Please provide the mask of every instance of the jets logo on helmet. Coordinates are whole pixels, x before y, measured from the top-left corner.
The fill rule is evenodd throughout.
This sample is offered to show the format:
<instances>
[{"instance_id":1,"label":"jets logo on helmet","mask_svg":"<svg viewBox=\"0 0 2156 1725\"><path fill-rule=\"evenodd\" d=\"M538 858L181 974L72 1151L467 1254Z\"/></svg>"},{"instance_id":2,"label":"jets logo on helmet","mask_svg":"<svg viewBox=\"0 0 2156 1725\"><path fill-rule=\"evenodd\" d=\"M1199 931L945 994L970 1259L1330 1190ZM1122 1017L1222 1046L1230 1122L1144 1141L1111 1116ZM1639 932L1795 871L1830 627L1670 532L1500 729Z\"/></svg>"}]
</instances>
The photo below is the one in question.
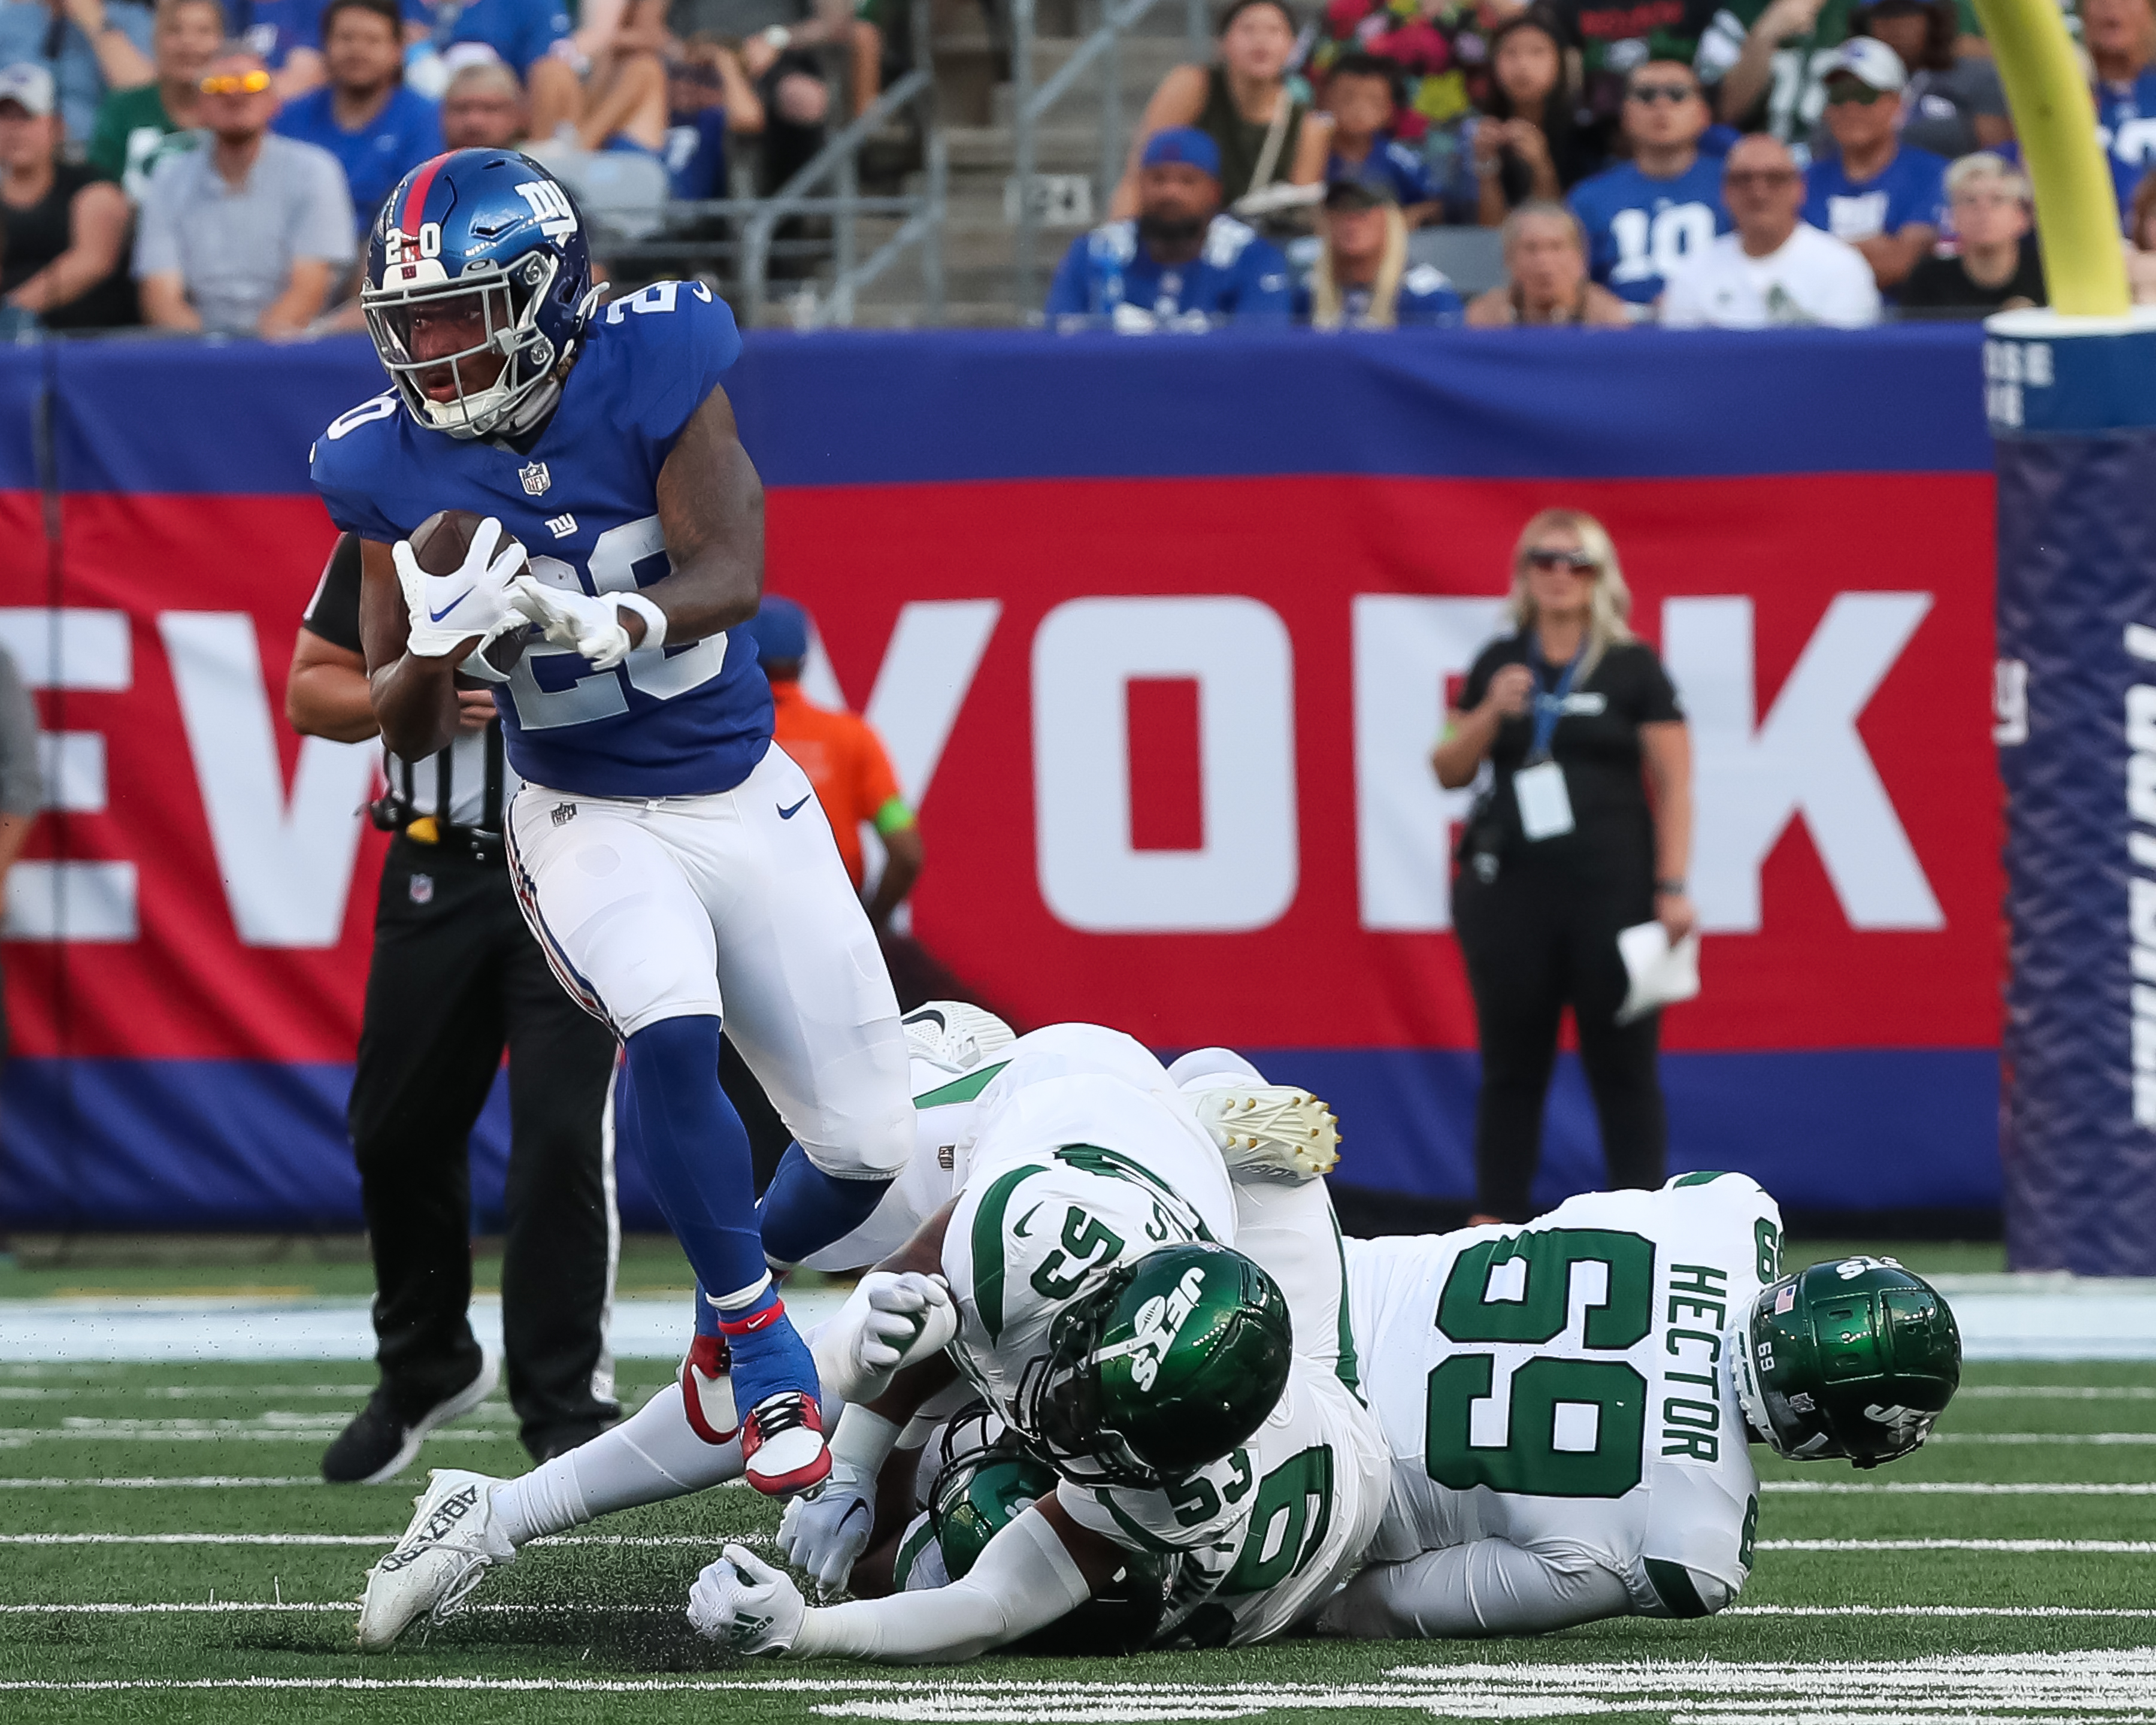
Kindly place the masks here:
<instances>
[{"instance_id":1,"label":"jets logo on helmet","mask_svg":"<svg viewBox=\"0 0 2156 1725\"><path fill-rule=\"evenodd\" d=\"M1204 1291L1204 1271L1194 1265L1186 1272L1171 1293L1150 1299L1138 1310L1133 1337L1101 1350L1094 1357L1096 1364L1128 1355L1132 1380L1141 1391L1150 1392L1157 1383L1160 1367L1178 1333L1198 1306Z\"/></svg>"},{"instance_id":2,"label":"jets logo on helmet","mask_svg":"<svg viewBox=\"0 0 2156 1725\"><path fill-rule=\"evenodd\" d=\"M1945 1301L1932 1286L1890 1259L1854 1257L1814 1266L1763 1289L1724 1344L1748 1423L1779 1455L1798 1460L1844 1458L1863 1468L1895 1459L1919 1446L1958 1388L1961 1352L1958 1328Z\"/></svg>"},{"instance_id":3,"label":"jets logo on helmet","mask_svg":"<svg viewBox=\"0 0 2156 1725\"><path fill-rule=\"evenodd\" d=\"M465 150L439 156L412 170L387 201L372 228L362 304L373 345L406 408L422 426L460 438L520 434L540 425L552 408L598 300L580 218L568 191L540 165L511 150Z\"/></svg>"}]
</instances>

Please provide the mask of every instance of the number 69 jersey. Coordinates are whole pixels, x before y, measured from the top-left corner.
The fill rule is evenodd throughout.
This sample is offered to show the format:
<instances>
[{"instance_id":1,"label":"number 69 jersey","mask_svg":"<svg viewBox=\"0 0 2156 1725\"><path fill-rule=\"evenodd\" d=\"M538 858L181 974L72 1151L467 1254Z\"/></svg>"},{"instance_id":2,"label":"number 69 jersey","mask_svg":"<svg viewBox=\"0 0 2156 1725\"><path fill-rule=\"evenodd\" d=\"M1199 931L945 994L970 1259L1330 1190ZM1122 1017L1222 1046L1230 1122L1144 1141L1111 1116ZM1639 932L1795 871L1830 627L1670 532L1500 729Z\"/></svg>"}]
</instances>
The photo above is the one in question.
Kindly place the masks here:
<instances>
[{"instance_id":1,"label":"number 69 jersey","mask_svg":"<svg viewBox=\"0 0 2156 1725\"><path fill-rule=\"evenodd\" d=\"M1486 1225L1443 1236L1347 1243L1352 1322L1394 1466L1390 1507L1370 1558L1389 1562L1484 1538L1580 1554L1623 1578L1636 1611L1653 1615L1703 1615L1733 1599L1748 1575L1758 1504L1745 1425L1722 1355L1724 1332L1778 1273L1781 1219L1772 1198L1745 1175L1702 1173L1681 1177L1658 1190L1584 1194L1522 1230Z\"/></svg>"},{"instance_id":2,"label":"number 69 jersey","mask_svg":"<svg viewBox=\"0 0 2156 1725\"><path fill-rule=\"evenodd\" d=\"M436 511L452 508L495 517L526 549L536 579L590 595L638 590L671 572L657 512L656 479L684 429L741 352L732 311L701 283L662 281L592 313L556 410L526 449L492 439L460 439L417 424L393 389L360 404L330 424L312 448L312 477L336 526L382 543L403 539ZM723 793L744 780L770 746L772 701L752 643L737 629L691 643L632 653L620 667L598 672L582 656L534 640L496 696L509 758L521 778L548 788L590 797L644 798Z\"/></svg>"}]
</instances>

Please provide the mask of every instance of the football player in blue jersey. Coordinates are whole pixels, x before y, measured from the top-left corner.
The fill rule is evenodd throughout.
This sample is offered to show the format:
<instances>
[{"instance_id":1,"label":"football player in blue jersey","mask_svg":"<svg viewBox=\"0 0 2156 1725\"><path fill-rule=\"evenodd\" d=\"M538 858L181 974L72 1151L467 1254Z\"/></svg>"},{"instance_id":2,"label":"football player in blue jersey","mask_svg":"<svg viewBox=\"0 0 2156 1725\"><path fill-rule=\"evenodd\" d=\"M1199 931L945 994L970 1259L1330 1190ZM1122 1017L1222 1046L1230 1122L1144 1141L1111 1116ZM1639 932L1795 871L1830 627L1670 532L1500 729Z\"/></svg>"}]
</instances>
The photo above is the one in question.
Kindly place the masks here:
<instances>
[{"instance_id":1,"label":"football player in blue jersey","mask_svg":"<svg viewBox=\"0 0 2156 1725\"><path fill-rule=\"evenodd\" d=\"M1732 226L1722 195L1722 162L1702 155L1699 142L1712 116L1694 69L1681 62L1653 59L1634 69L1626 82L1623 113L1624 133L1632 146L1632 157L1576 185L1567 200L1587 234L1591 277L1632 306L1636 317L1649 317L1669 272L1685 259L1702 252Z\"/></svg>"},{"instance_id":2,"label":"football player in blue jersey","mask_svg":"<svg viewBox=\"0 0 2156 1725\"><path fill-rule=\"evenodd\" d=\"M1137 218L1107 223L1073 241L1050 286L1045 309L1051 326L1063 331L1106 326L1121 332L1202 331L1220 323L1286 325L1291 308L1288 267L1281 253L1245 223L1220 212L1220 157L1215 141L1195 126L1180 126L1154 133L1142 153L1138 177L1142 212Z\"/></svg>"},{"instance_id":3,"label":"football player in blue jersey","mask_svg":"<svg viewBox=\"0 0 2156 1725\"><path fill-rule=\"evenodd\" d=\"M408 759L446 747L455 725L459 674L495 683L510 762L524 782L507 814L509 862L528 920L569 992L613 1027L627 1051L617 1113L698 1276L697 1337L683 1373L682 1421L708 1443L729 1441L736 1409L749 1482L774 1496L808 1488L829 1472L812 1360L787 1319L766 1264L793 1264L859 1224L908 1155L913 1133L906 1051L891 981L807 778L771 741L772 697L742 625L758 607L762 573L762 492L720 380L742 347L729 309L701 284L663 281L602 308L577 206L549 172L515 151L467 149L422 163L395 190L373 227L362 306L393 388L334 421L315 446L312 475L336 524L363 539L362 632L384 742ZM747 1137L717 1081L721 1004L730 1033L800 1144L756 1209ZM444 507L486 516L454 573L425 573L407 536Z\"/></svg>"}]
</instances>

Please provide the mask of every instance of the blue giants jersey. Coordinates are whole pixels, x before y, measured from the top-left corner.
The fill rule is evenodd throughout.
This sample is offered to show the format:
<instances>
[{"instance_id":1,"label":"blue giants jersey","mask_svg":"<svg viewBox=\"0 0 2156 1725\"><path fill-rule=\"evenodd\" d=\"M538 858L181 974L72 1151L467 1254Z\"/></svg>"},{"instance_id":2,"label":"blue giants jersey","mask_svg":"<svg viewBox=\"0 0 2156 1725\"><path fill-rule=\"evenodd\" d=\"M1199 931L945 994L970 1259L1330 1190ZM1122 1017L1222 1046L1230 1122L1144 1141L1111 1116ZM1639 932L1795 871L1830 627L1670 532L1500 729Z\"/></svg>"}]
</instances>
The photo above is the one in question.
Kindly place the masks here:
<instances>
[{"instance_id":1,"label":"blue giants jersey","mask_svg":"<svg viewBox=\"0 0 2156 1725\"><path fill-rule=\"evenodd\" d=\"M593 594L649 587L670 572L655 504L657 475L685 425L737 357L742 345L729 308L701 284L660 281L594 314L557 408L527 455L493 440L461 440L418 425L393 391L363 403L336 419L315 444L311 475L336 526L379 542L402 539L437 510L458 509L496 517L526 548L537 578ZM636 798L717 793L737 786L763 757L772 736L772 700L747 632L739 629L690 644L634 652L622 666L601 673L583 657L533 640L508 683L495 689L510 760L521 777L541 786L581 795Z\"/></svg>"},{"instance_id":2,"label":"blue giants jersey","mask_svg":"<svg viewBox=\"0 0 2156 1725\"><path fill-rule=\"evenodd\" d=\"M2133 194L2143 177L2156 167L2156 67L2143 71L2131 85L2116 85L2100 80L2095 85L2099 140L2109 162L2122 218L2129 216Z\"/></svg>"},{"instance_id":3,"label":"blue giants jersey","mask_svg":"<svg viewBox=\"0 0 2156 1725\"><path fill-rule=\"evenodd\" d=\"M1732 228L1722 196L1722 159L1702 154L1685 173L1666 180L1651 177L1628 162L1584 181L1573 189L1568 202L1587 233L1592 278L1632 305L1649 306L1660 296L1668 274L1682 260L1706 251L1716 236Z\"/></svg>"},{"instance_id":4,"label":"blue giants jersey","mask_svg":"<svg viewBox=\"0 0 2156 1725\"><path fill-rule=\"evenodd\" d=\"M1807 172L1807 195L1803 213L1805 221L1847 242L1897 234L1912 223L1942 228L1946 224L1945 159L1933 153L1903 144L1877 175L1861 183L1850 178L1839 157L1814 161Z\"/></svg>"},{"instance_id":5,"label":"blue giants jersey","mask_svg":"<svg viewBox=\"0 0 2156 1725\"><path fill-rule=\"evenodd\" d=\"M1114 319L1122 307L1142 312L1158 327L1199 331L1224 320L1285 325L1289 320L1291 297L1286 261L1279 250L1245 224L1230 216L1214 216L1199 259L1187 264L1163 267L1140 243L1134 219L1104 224L1073 241L1050 286L1045 308L1050 320L1059 326Z\"/></svg>"}]
</instances>

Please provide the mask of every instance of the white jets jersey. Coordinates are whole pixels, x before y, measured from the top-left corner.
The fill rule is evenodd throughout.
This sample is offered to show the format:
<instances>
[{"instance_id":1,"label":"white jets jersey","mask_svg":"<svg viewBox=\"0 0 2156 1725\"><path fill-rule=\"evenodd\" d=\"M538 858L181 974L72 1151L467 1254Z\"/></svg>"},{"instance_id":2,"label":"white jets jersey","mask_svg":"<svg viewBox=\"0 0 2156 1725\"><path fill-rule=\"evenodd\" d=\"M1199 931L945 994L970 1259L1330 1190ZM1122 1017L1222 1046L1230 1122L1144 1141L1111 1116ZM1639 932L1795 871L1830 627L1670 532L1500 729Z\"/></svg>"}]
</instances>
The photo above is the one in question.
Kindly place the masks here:
<instances>
[{"instance_id":1,"label":"white jets jersey","mask_svg":"<svg viewBox=\"0 0 2156 1725\"><path fill-rule=\"evenodd\" d=\"M1178 1481L1152 1489L1058 1482L1057 1500L1076 1522L1129 1550L1181 1555L1182 1561L1155 1645L1239 1645L1277 1636L1316 1610L1361 1562L1387 1510L1389 1464L1373 1415L1333 1373L1298 1357L1280 1403L1256 1432L1231 1455Z\"/></svg>"},{"instance_id":2,"label":"white jets jersey","mask_svg":"<svg viewBox=\"0 0 2156 1725\"><path fill-rule=\"evenodd\" d=\"M1065 1024L1045 1027L1019 1039L996 1058L963 1071L917 1056L911 1061L911 1086L917 1117L915 1150L865 1223L805 1260L808 1267L828 1272L854 1271L874 1266L905 1244L920 1226L963 1188L973 1162L979 1124L1005 1093L1047 1077L1086 1071L1115 1076L1145 1091L1171 1086L1166 1070L1142 1045L1122 1033L1088 1024Z\"/></svg>"},{"instance_id":3,"label":"white jets jersey","mask_svg":"<svg viewBox=\"0 0 2156 1725\"><path fill-rule=\"evenodd\" d=\"M1720 1608L1742 1588L1750 1566L1758 1502L1743 1418L1722 1358L1724 1331L1779 1273L1780 1214L1768 1194L1743 1174L1681 1176L1661 1189L1581 1195L1522 1230L1488 1225L1440 1236L1347 1243L1351 1319L1372 1401L1394 1461L1390 1507L1371 1558L1382 1562L1491 1537L1530 1548L1581 1553L1624 1578L1639 1611L1691 1616Z\"/></svg>"}]
</instances>

